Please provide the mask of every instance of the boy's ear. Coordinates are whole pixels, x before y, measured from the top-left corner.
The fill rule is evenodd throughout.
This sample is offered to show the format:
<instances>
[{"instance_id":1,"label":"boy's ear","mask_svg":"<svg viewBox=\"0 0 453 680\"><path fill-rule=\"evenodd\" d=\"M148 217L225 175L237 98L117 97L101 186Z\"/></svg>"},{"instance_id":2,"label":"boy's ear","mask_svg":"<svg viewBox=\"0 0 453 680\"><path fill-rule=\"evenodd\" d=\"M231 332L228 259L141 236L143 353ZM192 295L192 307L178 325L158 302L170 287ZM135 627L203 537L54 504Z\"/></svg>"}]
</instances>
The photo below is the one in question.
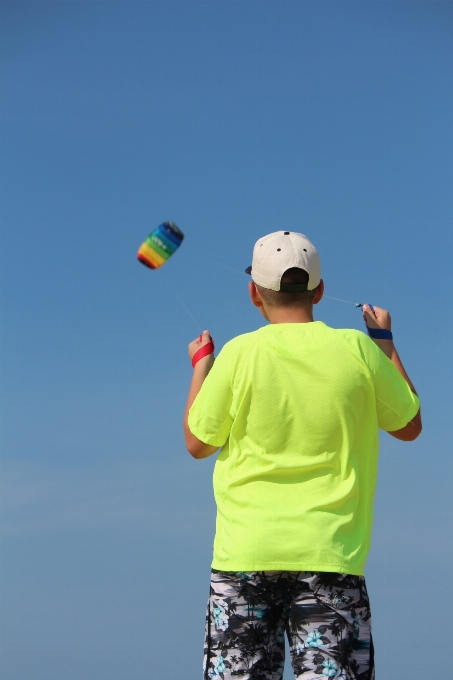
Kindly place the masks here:
<instances>
[{"instance_id":1,"label":"boy's ear","mask_svg":"<svg viewBox=\"0 0 453 680\"><path fill-rule=\"evenodd\" d=\"M324 281L321 279L313 299L313 304L316 304L320 302L323 296L324 292Z\"/></svg>"},{"instance_id":2,"label":"boy's ear","mask_svg":"<svg viewBox=\"0 0 453 680\"><path fill-rule=\"evenodd\" d=\"M254 306L259 308L263 306L263 303L259 292L254 282L250 280L249 285L249 292L251 301Z\"/></svg>"}]
</instances>

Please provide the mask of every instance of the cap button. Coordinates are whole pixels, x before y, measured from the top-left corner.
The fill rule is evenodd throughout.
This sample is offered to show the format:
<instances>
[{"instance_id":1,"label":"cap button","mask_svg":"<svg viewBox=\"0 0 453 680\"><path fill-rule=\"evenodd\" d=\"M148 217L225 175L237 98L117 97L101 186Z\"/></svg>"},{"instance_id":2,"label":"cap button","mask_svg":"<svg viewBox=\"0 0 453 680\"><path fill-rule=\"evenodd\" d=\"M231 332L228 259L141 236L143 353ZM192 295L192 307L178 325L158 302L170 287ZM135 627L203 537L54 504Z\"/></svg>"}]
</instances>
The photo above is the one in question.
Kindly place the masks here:
<instances>
[{"instance_id":1,"label":"cap button","mask_svg":"<svg viewBox=\"0 0 453 680\"><path fill-rule=\"evenodd\" d=\"M283 235L288 235L291 233L287 231L283 233L285 234Z\"/></svg>"}]
</instances>

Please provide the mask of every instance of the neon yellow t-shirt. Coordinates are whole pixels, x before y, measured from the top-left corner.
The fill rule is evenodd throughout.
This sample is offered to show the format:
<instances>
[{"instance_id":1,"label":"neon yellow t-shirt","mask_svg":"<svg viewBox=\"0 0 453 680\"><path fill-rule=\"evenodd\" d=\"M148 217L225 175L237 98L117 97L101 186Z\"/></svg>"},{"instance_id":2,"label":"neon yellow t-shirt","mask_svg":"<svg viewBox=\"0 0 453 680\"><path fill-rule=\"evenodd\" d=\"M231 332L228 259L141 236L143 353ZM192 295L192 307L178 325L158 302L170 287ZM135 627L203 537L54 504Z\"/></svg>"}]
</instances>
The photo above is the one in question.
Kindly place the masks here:
<instances>
[{"instance_id":1,"label":"neon yellow t-shirt","mask_svg":"<svg viewBox=\"0 0 453 680\"><path fill-rule=\"evenodd\" d=\"M378 454L378 427L388 431L401 429L417 414L419 402L393 364L365 334L355 330L335 330L321 322L268 325L257 331L237 337L224 346L190 410L189 425L191 432L204 443L222 447L215 466L214 485L217 513L213 568L225 571L252 571L271 570L326 571L362 575L370 545Z\"/></svg>"}]
</instances>

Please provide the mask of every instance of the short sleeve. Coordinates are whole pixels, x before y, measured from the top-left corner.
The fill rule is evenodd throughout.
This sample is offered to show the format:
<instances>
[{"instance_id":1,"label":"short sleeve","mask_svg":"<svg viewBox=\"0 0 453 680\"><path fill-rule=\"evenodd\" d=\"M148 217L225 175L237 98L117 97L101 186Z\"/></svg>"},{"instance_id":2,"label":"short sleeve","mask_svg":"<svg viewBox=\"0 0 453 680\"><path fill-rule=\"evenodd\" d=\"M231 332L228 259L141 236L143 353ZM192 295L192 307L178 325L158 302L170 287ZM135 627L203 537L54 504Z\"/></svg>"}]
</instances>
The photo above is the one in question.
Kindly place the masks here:
<instances>
[{"instance_id":1,"label":"short sleeve","mask_svg":"<svg viewBox=\"0 0 453 680\"><path fill-rule=\"evenodd\" d=\"M219 354L189 412L188 423L190 431L203 443L220 447L224 445L228 439L233 420L230 411L232 400L232 390L230 380L231 365L228 358L228 352L225 347Z\"/></svg>"},{"instance_id":2,"label":"short sleeve","mask_svg":"<svg viewBox=\"0 0 453 680\"><path fill-rule=\"evenodd\" d=\"M367 351L367 362L374 379L378 425L382 429L386 431L396 431L406 426L416 415L420 407L419 397L413 393L405 380L391 361L371 340L364 336L368 344Z\"/></svg>"}]
</instances>

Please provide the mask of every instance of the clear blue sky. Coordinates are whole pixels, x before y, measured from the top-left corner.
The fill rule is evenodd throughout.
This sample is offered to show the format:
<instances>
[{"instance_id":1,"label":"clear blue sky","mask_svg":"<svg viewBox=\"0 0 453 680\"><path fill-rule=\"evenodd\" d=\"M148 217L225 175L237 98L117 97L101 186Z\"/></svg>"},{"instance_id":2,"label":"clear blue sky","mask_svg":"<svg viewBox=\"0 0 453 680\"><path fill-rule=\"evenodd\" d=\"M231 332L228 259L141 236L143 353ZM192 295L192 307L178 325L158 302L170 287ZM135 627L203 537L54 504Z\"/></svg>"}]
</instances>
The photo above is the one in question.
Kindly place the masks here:
<instances>
[{"instance_id":1,"label":"clear blue sky","mask_svg":"<svg viewBox=\"0 0 453 680\"><path fill-rule=\"evenodd\" d=\"M219 347L231 337L261 326L261 318L247 300L245 269L256 238L282 228L305 232L319 248L328 296L375 303L391 309L397 346L422 399L425 429L419 441L406 445L383 434L373 546L366 571L373 604L378 678L426 680L447 674L453 552L451 532L451 276L452 236L453 4L447 2L18 2L2 3L2 183L1 299L2 319L3 678L9 680L199 680L214 521L211 479L213 460L193 461L185 450L180 423L191 371L186 344L207 326ZM174 220L187 235L181 249L163 269L152 273L136 262L136 250L149 232L165 219ZM325 298L316 316L332 326L362 328L361 314L352 306Z\"/></svg>"}]
</instances>

